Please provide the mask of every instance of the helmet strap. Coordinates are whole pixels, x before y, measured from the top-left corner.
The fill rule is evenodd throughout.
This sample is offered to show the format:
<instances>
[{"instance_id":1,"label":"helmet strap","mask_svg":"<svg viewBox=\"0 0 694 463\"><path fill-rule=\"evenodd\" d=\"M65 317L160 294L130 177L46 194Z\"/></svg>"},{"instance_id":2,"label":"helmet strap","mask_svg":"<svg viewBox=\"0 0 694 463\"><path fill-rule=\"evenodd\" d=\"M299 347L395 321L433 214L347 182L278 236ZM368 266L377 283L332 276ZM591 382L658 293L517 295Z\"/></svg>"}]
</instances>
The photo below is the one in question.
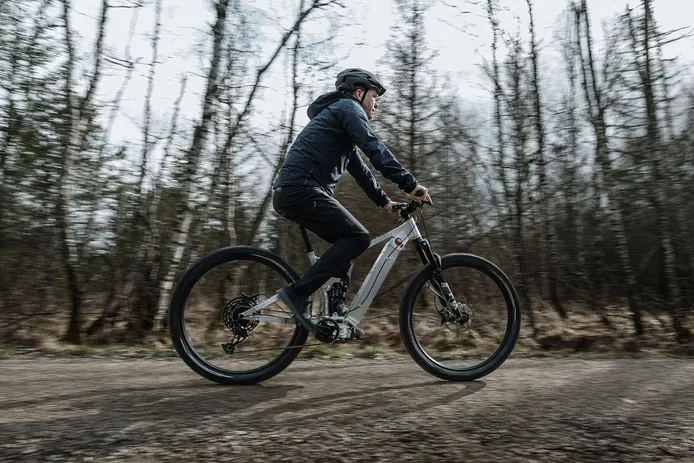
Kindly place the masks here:
<instances>
[{"instance_id":1,"label":"helmet strap","mask_svg":"<svg viewBox=\"0 0 694 463\"><path fill-rule=\"evenodd\" d=\"M360 101L360 105L361 103L362 105L365 98L367 93L368 93L368 89L363 89L363 93Z\"/></svg>"}]
</instances>

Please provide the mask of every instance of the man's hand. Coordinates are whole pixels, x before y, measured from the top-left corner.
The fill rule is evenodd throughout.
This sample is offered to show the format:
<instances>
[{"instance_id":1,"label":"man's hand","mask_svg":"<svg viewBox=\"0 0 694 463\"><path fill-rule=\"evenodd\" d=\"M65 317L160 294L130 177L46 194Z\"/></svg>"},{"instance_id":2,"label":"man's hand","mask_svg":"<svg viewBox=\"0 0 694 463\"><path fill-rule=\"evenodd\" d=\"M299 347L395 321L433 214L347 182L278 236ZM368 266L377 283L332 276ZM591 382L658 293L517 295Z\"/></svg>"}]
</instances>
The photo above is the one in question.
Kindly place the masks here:
<instances>
[{"instance_id":1,"label":"man's hand","mask_svg":"<svg viewBox=\"0 0 694 463\"><path fill-rule=\"evenodd\" d=\"M422 185L417 185L414 190L410 191L410 197L417 202L421 202L425 200L432 204L433 204L427 188Z\"/></svg>"},{"instance_id":2,"label":"man's hand","mask_svg":"<svg viewBox=\"0 0 694 463\"><path fill-rule=\"evenodd\" d=\"M389 215L393 215L393 206L397 205L396 204L395 202L391 201L384 206L383 207L385 208Z\"/></svg>"}]
</instances>

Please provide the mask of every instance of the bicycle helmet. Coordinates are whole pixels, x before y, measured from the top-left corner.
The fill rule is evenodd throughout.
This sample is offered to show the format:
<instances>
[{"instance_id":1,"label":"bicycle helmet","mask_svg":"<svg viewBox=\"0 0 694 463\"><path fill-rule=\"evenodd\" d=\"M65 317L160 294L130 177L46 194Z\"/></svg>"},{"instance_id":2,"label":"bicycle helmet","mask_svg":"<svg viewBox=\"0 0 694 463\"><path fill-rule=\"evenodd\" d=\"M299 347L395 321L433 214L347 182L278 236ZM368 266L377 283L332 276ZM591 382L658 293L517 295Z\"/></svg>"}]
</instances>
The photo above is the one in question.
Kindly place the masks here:
<instances>
[{"instance_id":1,"label":"bicycle helmet","mask_svg":"<svg viewBox=\"0 0 694 463\"><path fill-rule=\"evenodd\" d=\"M339 73L337 76L335 84L336 90L343 92L350 93L357 88L375 89L379 97L386 92L385 87L381 84L373 74L365 70L358 68L348 68Z\"/></svg>"}]
</instances>

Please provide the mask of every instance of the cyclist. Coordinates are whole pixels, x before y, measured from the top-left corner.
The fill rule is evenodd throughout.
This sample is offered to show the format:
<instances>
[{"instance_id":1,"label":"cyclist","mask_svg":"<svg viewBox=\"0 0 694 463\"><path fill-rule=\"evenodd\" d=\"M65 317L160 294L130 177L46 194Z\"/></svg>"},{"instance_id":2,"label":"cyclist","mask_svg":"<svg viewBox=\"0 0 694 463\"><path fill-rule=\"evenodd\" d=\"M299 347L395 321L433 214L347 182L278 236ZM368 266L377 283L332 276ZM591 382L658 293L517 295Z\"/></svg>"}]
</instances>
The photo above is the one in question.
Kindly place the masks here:
<instances>
[{"instance_id":1,"label":"cyclist","mask_svg":"<svg viewBox=\"0 0 694 463\"><path fill-rule=\"evenodd\" d=\"M333 197L335 186L346 169L373 202L391 214L394 204L382 189L357 152L357 146L382 175L396 184L415 201L431 201L427 188L418 184L414 176L404 168L374 133L369 122L373 120L378 98L387 91L373 74L363 69L349 67L337 75L334 91L321 95L308 106L307 114L310 120L294 141L274 183L273 207L279 214L304 226L332 245L300 279L278 291L278 296L295 312L304 312L312 294L331 278L345 275L353 261L370 246L370 236L364 226Z\"/></svg>"}]
</instances>

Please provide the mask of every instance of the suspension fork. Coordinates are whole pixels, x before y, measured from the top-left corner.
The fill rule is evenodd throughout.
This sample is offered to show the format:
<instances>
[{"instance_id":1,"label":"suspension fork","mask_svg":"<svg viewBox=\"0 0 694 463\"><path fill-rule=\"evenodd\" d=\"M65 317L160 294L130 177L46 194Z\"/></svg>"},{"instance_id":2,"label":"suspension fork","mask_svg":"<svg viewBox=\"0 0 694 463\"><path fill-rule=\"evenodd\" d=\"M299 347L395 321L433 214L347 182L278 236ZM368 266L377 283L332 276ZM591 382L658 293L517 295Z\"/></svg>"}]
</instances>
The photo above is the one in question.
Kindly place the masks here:
<instances>
[{"instance_id":1,"label":"suspension fork","mask_svg":"<svg viewBox=\"0 0 694 463\"><path fill-rule=\"evenodd\" d=\"M439 255L433 252L427 240L422 238L418 238L414 240L415 247L420 258L420 259L424 265L431 263L435 270L440 272L441 266L441 260Z\"/></svg>"},{"instance_id":2,"label":"suspension fork","mask_svg":"<svg viewBox=\"0 0 694 463\"><path fill-rule=\"evenodd\" d=\"M433 252L430 245L426 239L419 238L414 240L416 250L421 260L424 265L431 264L433 268L433 275L429 281L433 285L439 300L444 307L452 306L453 308L457 308L457 303L448 284L445 280L442 271L441 259L439 255Z\"/></svg>"}]
</instances>

